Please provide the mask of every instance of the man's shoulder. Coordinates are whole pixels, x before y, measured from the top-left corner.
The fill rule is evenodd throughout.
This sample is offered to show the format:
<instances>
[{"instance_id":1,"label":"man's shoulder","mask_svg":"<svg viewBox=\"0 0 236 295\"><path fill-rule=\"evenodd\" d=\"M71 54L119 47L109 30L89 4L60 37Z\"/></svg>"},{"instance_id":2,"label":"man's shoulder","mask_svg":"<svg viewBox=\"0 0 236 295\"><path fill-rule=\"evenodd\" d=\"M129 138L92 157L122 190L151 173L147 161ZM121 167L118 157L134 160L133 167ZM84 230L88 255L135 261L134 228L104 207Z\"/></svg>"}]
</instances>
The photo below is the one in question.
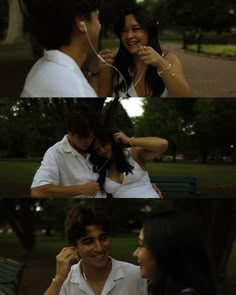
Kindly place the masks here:
<instances>
[{"instance_id":1,"label":"man's shoulder","mask_svg":"<svg viewBox=\"0 0 236 295\"><path fill-rule=\"evenodd\" d=\"M54 155L55 156L59 154L64 153L64 148L65 136L63 139L55 143L51 146L49 147L45 153L45 155L49 155L47 156L52 155L50 156Z\"/></svg>"},{"instance_id":2,"label":"man's shoulder","mask_svg":"<svg viewBox=\"0 0 236 295\"><path fill-rule=\"evenodd\" d=\"M78 71L74 71L67 67L60 64L54 63L41 58L39 61L34 64L26 78L26 81L21 96L26 96L51 97L69 97L80 96L83 82L84 80L82 74Z\"/></svg>"}]
</instances>

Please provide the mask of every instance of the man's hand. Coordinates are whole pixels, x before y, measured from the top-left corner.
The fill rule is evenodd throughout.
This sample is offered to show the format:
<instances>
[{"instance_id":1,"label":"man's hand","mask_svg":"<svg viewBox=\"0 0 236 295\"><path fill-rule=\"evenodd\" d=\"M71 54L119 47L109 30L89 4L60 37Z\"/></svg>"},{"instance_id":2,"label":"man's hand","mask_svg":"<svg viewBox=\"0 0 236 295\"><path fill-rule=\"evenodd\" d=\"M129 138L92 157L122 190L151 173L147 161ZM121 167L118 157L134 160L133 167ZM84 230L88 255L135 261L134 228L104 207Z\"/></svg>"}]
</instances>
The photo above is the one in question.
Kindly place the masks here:
<instances>
[{"instance_id":1,"label":"man's hand","mask_svg":"<svg viewBox=\"0 0 236 295\"><path fill-rule=\"evenodd\" d=\"M59 280L60 282L64 282L68 275L72 265L78 262L80 258L75 247L66 247L61 250L61 251L56 257L56 274L54 280Z\"/></svg>"},{"instance_id":2,"label":"man's hand","mask_svg":"<svg viewBox=\"0 0 236 295\"><path fill-rule=\"evenodd\" d=\"M94 181L90 182L89 182L82 185L80 185L81 190L81 194L88 195L96 195L99 190L100 192L100 186L98 182Z\"/></svg>"}]
</instances>

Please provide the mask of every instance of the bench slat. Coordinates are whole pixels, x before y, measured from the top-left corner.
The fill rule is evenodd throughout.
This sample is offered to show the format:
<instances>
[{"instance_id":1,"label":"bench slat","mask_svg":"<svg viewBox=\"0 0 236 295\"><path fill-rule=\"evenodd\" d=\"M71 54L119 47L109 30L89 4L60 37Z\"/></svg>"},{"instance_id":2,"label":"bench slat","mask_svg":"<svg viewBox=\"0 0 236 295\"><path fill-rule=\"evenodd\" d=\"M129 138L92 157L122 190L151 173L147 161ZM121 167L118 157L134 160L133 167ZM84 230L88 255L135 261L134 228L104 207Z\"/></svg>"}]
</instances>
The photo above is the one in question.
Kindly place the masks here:
<instances>
[{"instance_id":1,"label":"bench slat","mask_svg":"<svg viewBox=\"0 0 236 295\"><path fill-rule=\"evenodd\" d=\"M196 177L188 176L156 176L150 175L150 179L152 183L156 183L159 188L162 192L164 196L169 197L181 197L181 192L183 197L190 197L199 196L200 194L199 186L199 182L197 178Z\"/></svg>"},{"instance_id":2,"label":"bench slat","mask_svg":"<svg viewBox=\"0 0 236 295\"><path fill-rule=\"evenodd\" d=\"M13 295L17 294L22 276L24 268L24 264L14 260L0 257L0 295Z\"/></svg>"}]
</instances>

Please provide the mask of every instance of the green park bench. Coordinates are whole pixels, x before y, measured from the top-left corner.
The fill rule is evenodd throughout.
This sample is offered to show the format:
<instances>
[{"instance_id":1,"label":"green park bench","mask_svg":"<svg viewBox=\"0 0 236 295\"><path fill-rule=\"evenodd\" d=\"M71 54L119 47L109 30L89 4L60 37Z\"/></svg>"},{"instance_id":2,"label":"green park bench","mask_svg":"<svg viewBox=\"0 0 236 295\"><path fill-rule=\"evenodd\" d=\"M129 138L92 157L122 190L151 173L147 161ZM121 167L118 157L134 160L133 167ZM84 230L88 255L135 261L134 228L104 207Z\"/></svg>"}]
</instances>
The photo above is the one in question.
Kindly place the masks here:
<instances>
[{"instance_id":1,"label":"green park bench","mask_svg":"<svg viewBox=\"0 0 236 295\"><path fill-rule=\"evenodd\" d=\"M24 264L20 262L11 259L0 257L0 295L14 295L18 294L19 289L21 280L22 278L24 268Z\"/></svg>"},{"instance_id":2,"label":"green park bench","mask_svg":"<svg viewBox=\"0 0 236 295\"><path fill-rule=\"evenodd\" d=\"M177 197L181 198L190 197L199 197L200 195L200 191L199 182L197 178L196 177L182 176L156 176L150 175L150 178L151 182L157 184L158 188L160 189L162 193L164 198L167 197L171 197L175 198Z\"/></svg>"}]
</instances>

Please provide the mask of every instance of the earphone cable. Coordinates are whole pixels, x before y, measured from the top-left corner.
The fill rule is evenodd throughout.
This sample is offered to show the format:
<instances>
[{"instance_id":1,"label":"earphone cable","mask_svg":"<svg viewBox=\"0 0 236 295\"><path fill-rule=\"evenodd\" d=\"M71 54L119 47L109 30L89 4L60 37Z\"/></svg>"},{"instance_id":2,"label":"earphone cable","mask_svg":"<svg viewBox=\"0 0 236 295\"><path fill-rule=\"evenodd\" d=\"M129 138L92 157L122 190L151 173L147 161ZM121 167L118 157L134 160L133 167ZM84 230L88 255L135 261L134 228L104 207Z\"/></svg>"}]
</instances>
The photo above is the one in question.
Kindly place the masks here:
<instances>
[{"instance_id":1,"label":"earphone cable","mask_svg":"<svg viewBox=\"0 0 236 295\"><path fill-rule=\"evenodd\" d=\"M87 31L87 30L86 28L85 32L90 45L92 49L95 54L103 63L112 68L118 73L123 81L124 81L126 90L125 93L128 93L128 90L127 83L124 77L120 71L116 67L111 64L108 63L99 55L91 41Z\"/></svg>"}]
</instances>

